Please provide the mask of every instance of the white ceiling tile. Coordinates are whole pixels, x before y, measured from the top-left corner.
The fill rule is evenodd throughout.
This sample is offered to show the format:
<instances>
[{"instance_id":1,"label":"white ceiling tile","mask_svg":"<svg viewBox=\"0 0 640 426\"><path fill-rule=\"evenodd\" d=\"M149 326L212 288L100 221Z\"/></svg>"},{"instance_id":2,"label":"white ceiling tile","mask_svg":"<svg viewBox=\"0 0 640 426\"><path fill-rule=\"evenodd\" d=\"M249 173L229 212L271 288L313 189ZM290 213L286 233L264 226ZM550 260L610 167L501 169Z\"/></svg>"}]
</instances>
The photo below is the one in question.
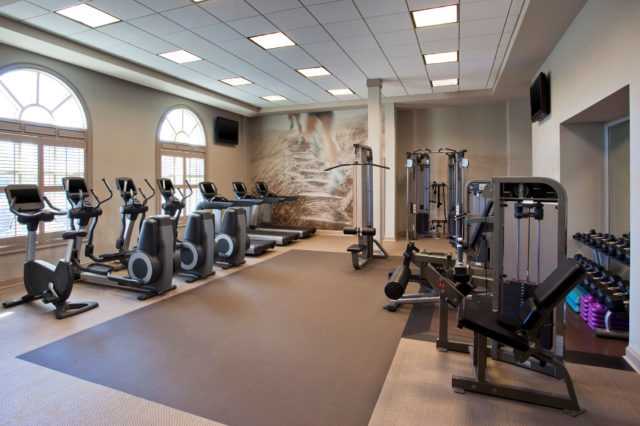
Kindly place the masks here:
<instances>
[{"instance_id":1,"label":"white ceiling tile","mask_svg":"<svg viewBox=\"0 0 640 426\"><path fill-rule=\"evenodd\" d=\"M424 62L420 59L416 59L416 58L412 56L410 57L400 57L390 58L390 61L397 75L401 78L409 78L424 77L426 74Z\"/></svg>"},{"instance_id":2,"label":"white ceiling tile","mask_svg":"<svg viewBox=\"0 0 640 426\"><path fill-rule=\"evenodd\" d=\"M131 20L128 22L139 28L155 35L165 35L184 31L184 28L176 24L158 13L151 15Z\"/></svg>"},{"instance_id":3,"label":"white ceiling tile","mask_svg":"<svg viewBox=\"0 0 640 426\"><path fill-rule=\"evenodd\" d=\"M383 96L388 97L404 96L408 94L407 93L404 87L400 81L389 80L384 82L382 88L382 92Z\"/></svg>"},{"instance_id":4,"label":"white ceiling tile","mask_svg":"<svg viewBox=\"0 0 640 426\"><path fill-rule=\"evenodd\" d=\"M256 10L243 0L217 0L213 1L208 1L201 4L202 7L224 22L235 20L258 15L259 14Z\"/></svg>"},{"instance_id":5,"label":"white ceiling tile","mask_svg":"<svg viewBox=\"0 0 640 426\"><path fill-rule=\"evenodd\" d=\"M404 31L399 31L380 34L376 34L375 36L378 41L383 48L393 46L402 46L410 44L418 45L417 44L416 36L413 30L402 30Z\"/></svg>"},{"instance_id":6,"label":"white ceiling tile","mask_svg":"<svg viewBox=\"0 0 640 426\"><path fill-rule=\"evenodd\" d=\"M370 35L362 37L357 37L347 38L339 41L339 45L349 53L356 51L367 49L376 49L379 47L377 41Z\"/></svg>"},{"instance_id":7,"label":"white ceiling tile","mask_svg":"<svg viewBox=\"0 0 640 426\"><path fill-rule=\"evenodd\" d=\"M296 44L303 45L315 43L327 42L332 40L330 34L321 26L317 25L315 26L290 30L286 31L286 35L292 39Z\"/></svg>"},{"instance_id":8,"label":"white ceiling tile","mask_svg":"<svg viewBox=\"0 0 640 426\"><path fill-rule=\"evenodd\" d=\"M48 10L37 6L32 4L25 1L17 1L17 2L5 5L0 8L0 14L8 16L15 19L22 20L28 19L47 14Z\"/></svg>"},{"instance_id":9,"label":"white ceiling tile","mask_svg":"<svg viewBox=\"0 0 640 426\"><path fill-rule=\"evenodd\" d=\"M494 35L490 35L480 36L465 38L461 38L460 42L461 50L490 50L495 51L496 48L499 42L500 37L499 33Z\"/></svg>"},{"instance_id":10,"label":"white ceiling tile","mask_svg":"<svg viewBox=\"0 0 640 426\"><path fill-rule=\"evenodd\" d=\"M87 31L88 27L79 23L77 23L60 15L54 13L52 14L43 15L28 19L25 21L31 24L44 29L48 31L67 36L77 33Z\"/></svg>"},{"instance_id":11,"label":"white ceiling tile","mask_svg":"<svg viewBox=\"0 0 640 426\"><path fill-rule=\"evenodd\" d=\"M268 14L274 12L290 9L298 8L302 6L298 0L248 0L250 4L251 4L263 14Z\"/></svg>"},{"instance_id":12,"label":"white ceiling tile","mask_svg":"<svg viewBox=\"0 0 640 426\"><path fill-rule=\"evenodd\" d=\"M270 52L283 62L295 69L315 67L321 65L317 61L307 54L304 50L296 46L295 46L284 49L275 49Z\"/></svg>"},{"instance_id":13,"label":"white ceiling tile","mask_svg":"<svg viewBox=\"0 0 640 426\"><path fill-rule=\"evenodd\" d=\"M457 4L459 4L459 0L406 0L410 11L426 9Z\"/></svg>"},{"instance_id":14,"label":"white ceiling tile","mask_svg":"<svg viewBox=\"0 0 640 426\"><path fill-rule=\"evenodd\" d=\"M427 43L437 40L447 39L458 38L459 34L459 27L457 23L448 24L431 27L422 28L416 29L419 41Z\"/></svg>"},{"instance_id":15,"label":"white ceiling tile","mask_svg":"<svg viewBox=\"0 0 640 426\"><path fill-rule=\"evenodd\" d=\"M313 57L325 65L334 64L336 63L341 64L349 61L349 57L344 52L334 41L320 43L308 44L304 46L305 50Z\"/></svg>"},{"instance_id":16,"label":"white ceiling tile","mask_svg":"<svg viewBox=\"0 0 640 426\"><path fill-rule=\"evenodd\" d=\"M322 77L314 78L313 82L325 90L340 88L344 88L344 84L334 76L326 76Z\"/></svg>"},{"instance_id":17,"label":"white ceiling tile","mask_svg":"<svg viewBox=\"0 0 640 426\"><path fill-rule=\"evenodd\" d=\"M50 11L54 11L86 2L86 0L39 0L36 2L32 2L37 4L37 6L44 8ZM5 3L8 4L13 2L10 1Z\"/></svg>"},{"instance_id":18,"label":"white ceiling tile","mask_svg":"<svg viewBox=\"0 0 640 426\"><path fill-rule=\"evenodd\" d=\"M248 37L258 35L277 32L277 28L274 26L262 16L256 16L254 17L244 18L239 20L228 22L228 25L234 28L235 30Z\"/></svg>"},{"instance_id":19,"label":"white ceiling tile","mask_svg":"<svg viewBox=\"0 0 640 426\"><path fill-rule=\"evenodd\" d=\"M234 40L244 38L244 36L225 24L223 23L209 26L196 28L193 29L193 32L201 36L214 43L219 44L229 40Z\"/></svg>"},{"instance_id":20,"label":"white ceiling tile","mask_svg":"<svg viewBox=\"0 0 640 426\"><path fill-rule=\"evenodd\" d=\"M350 56L355 62L365 73L370 78L395 78L395 74L388 61L379 49L369 49L365 50L361 50L357 52L350 52Z\"/></svg>"},{"instance_id":21,"label":"white ceiling tile","mask_svg":"<svg viewBox=\"0 0 640 426\"><path fill-rule=\"evenodd\" d=\"M403 14L398 14L374 17L367 18L367 22L373 33L377 35L380 34L405 30L409 30L413 31L413 25L409 13L401 13Z\"/></svg>"},{"instance_id":22,"label":"white ceiling tile","mask_svg":"<svg viewBox=\"0 0 640 426\"><path fill-rule=\"evenodd\" d=\"M221 22L205 10L198 6L194 5L192 6L185 7L164 12L163 15L175 22L188 29L191 29L218 24Z\"/></svg>"},{"instance_id":23,"label":"white ceiling tile","mask_svg":"<svg viewBox=\"0 0 640 426\"><path fill-rule=\"evenodd\" d=\"M177 8L193 4L191 0L135 0L154 10L159 12Z\"/></svg>"},{"instance_id":24,"label":"white ceiling tile","mask_svg":"<svg viewBox=\"0 0 640 426\"><path fill-rule=\"evenodd\" d=\"M444 63L442 64L435 64L427 65L428 74L432 80L454 78L458 78L459 70L459 63Z\"/></svg>"},{"instance_id":25,"label":"white ceiling tile","mask_svg":"<svg viewBox=\"0 0 640 426\"><path fill-rule=\"evenodd\" d=\"M231 53L244 59L252 57L260 58L261 57L268 57L269 55L266 51L254 43L244 37L243 39L232 40L225 42L222 46L225 50Z\"/></svg>"},{"instance_id":26,"label":"white ceiling tile","mask_svg":"<svg viewBox=\"0 0 640 426\"><path fill-rule=\"evenodd\" d=\"M428 94L433 92L425 76L421 78L406 78L401 80L409 95Z\"/></svg>"},{"instance_id":27,"label":"white ceiling tile","mask_svg":"<svg viewBox=\"0 0 640 426\"><path fill-rule=\"evenodd\" d=\"M421 40L420 45L422 53L432 53L447 52L457 50L459 50L459 42L458 38L453 38L449 39L444 39L440 40L430 41L429 42Z\"/></svg>"},{"instance_id":28,"label":"white ceiling tile","mask_svg":"<svg viewBox=\"0 0 640 426\"><path fill-rule=\"evenodd\" d=\"M302 3L307 6L309 5L313 5L318 4L327 3L335 1L336 0L300 0L301 2Z\"/></svg>"},{"instance_id":29,"label":"white ceiling tile","mask_svg":"<svg viewBox=\"0 0 640 426\"><path fill-rule=\"evenodd\" d=\"M189 68L213 79L218 80L226 78L233 77L233 73L218 66L208 61L204 60L190 63L184 65Z\"/></svg>"},{"instance_id":30,"label":"white ceiling tile","mask_svg":"<svg viewBox=\"0 0 640 426\"><path fill-rule=\"evenodd\" d=\"M258 97L273 95L279 94L280 93L275 93L274 90L267 88L261 86L256 84L252 84L254 85L249 85L242 88L242 90L255 96Z\"/></svg>"},{"instance_id":31,"label":"white ceiling tile","mask_svg":"<svg viewBox=\"0 0 640 426\"><path fill-rule=\"evenodd\" d=\"M498 17L506 17L508 13L511 0L487 0L486 1L464 2L460 5L460 18L461 22L469 20L488 19Z\"/></svg>"},{"instance_id":32,"label":"white ceiling tile","mask_svg":"<svg viewBox=\"0 0 640 426\"><path fill-rule=\"evenodd\" d=\"M505 24L505 17L500 18L482 19L481 20L465 21L460 23L460 37L472 37L485 35L498 34L502 32Z\"/></svg>"},{"instance_id":33,"label":"white ceiling tile","mask_svg":"<svg viewBox=\"0 0 640 426\"><path fill-rule=\"evenodd\" d=\"M422 61L422 56L418 46L415 42L409 44L383 47L383 50L387 57L391 59L398 57L413 57L417 61Z\"/></svg>"},{"instance_id":34,"label":"white ceiling tile","mask_svg":"<svg viewBox=\"0 0 640 426\"><path fill-rule=\"evenodd\" d=\"M163 53L175 49L175 46L159 38L149 34L142 30L132 25L125 22L120 22L114 24L99 28L99 31L107 34L113 37L132 44L153 53Z\"/></svg>"},{"instance_id":35,"label":"white ceiling tile","mask_svg":"<svg viewBox=\"0 0 640 426\"><path fill-rule=\"evenodd\" d=\"M266 16L268 19L281 30L285 31L288 30L317 26L317 20L304 8L298 8L272 13Z\"/></svg>"},{"instance_id":36,"label":"white ceiling tile","mask_svg":"<svg viewBox=\"0 0 640 426\"><path fill-rule=\"evenodd\" d=\"M313 15L322 23L330 23L353 20L360 19L361 17L351 0L341 0L329 3L325 3L309 6L308 8Z\"/></svg>"},{"instance_id":37,"label":"white ceiling tile","mask_svg":"<svg viewBox=\"0 0 640 426\"><path fill-rule=\"evenodd\" d=\"M110 46L123 43L121 40L118 40L108 35L96 30L89 30L87 31L71 35L70 38L81 43L86 44L93 47L103 48L107 48Z\"/></svg>"},{"instance_id":38,"label":"white ceiling tile","mask_svg":"<svg viewBox=\"0 0 640 426\"><path fill-rule=\"evenodd\" d=\"M149 15L154 13L154 11L146 7L134 0L95 0L90 3L101 10L119 18L119 19L126 20L133 19L144 16Z\"/></svg>"},{"instance_id":39,"label":"white ceiling tile","mask_svg":"<svg viewBox=\"0 0 640 426\"><path fill-rule=\"evenodd\" d=\"M407 6L405 0L353 0L364 17L387 15L398 13L404 13L408 14Z\"/></svg>"},{"instance_id":40,"label":"white ceiling tile","mask_svg":"<svg viewBox=\"0 0 640 426\"><path fill-rule=\"evenodd\" d=\"M354 37L365 36L372 34L362 19L357 20L349 21L345 21L327 24L325 26L326 30L331 34L337 39L345 39Z\"/></svg>"}]
</instances>

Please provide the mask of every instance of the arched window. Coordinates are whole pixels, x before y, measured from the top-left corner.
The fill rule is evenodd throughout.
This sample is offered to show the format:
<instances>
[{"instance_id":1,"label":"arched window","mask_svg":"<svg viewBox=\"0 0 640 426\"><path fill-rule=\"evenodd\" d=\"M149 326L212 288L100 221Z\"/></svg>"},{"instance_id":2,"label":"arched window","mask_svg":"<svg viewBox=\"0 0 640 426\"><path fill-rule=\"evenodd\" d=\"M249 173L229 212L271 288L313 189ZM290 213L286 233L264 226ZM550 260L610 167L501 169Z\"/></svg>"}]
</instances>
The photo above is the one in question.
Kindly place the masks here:
<instances>
[{"instance_id":1,"label":"arched window","mask_svg":"<svg viewBox=\"0 0 640 426\"><path fill-rule=\"evenodd\" d=\"M88 138L86 113L82 103L72 88L60 78L44 70L32 67L13 67L0 72L0 238L8 247L7 241L26 234L25 227L16 223L16 219L9 211L4 187L11 184L37 184L54 205L62 209L66 208L66 201L62 186L62 178L68 176L85 176L85 157ZM60 216L54 222L42 224L39 230L41 234L51 234L54 239L59 232L65 230L68 224L66 217Z\"/></svg>"},{"instance_id":2,"label":"arched window","mask_svg":"<svg viewBox=\"0 0 640 426\"><path fill-rule=\"evenodd\" d=\"M203 124L199 117L190 109L182 107L177 107L165 114L160 125L158 136L160 144L160 177L170 178L176 187L183 191L187 191L187 180L195 192L186 202L185 215L191 213L201 199L201 195L197 188L198 184L205 179L205 168L206 138Z\"/></svg>"},{"instance_id":3,"label":"arched window","mask_svg":"<svg viewBox=\"0 0 640 426\"><path fill-rule=\"evenodd\" d=\"M166 114L160 127L159 138L161 142L170 143L184 144L196 146L206 146L206 141L204 129L202 123L195 113L188 109L184 108L175 108Z\"/></svg>"},{"instance_id":4,"label":"arched window","mask_svg":"<svg viewBox=\"0 0 640 426\"><path fill-rule=\"evenodd\" d=\"M87 129L87 120L82 106L77 96L63 81L48 73L38 69L21 68L9 71L0 75L0 118L47 125L64 128Z\"/></svg>"}]
</instances>

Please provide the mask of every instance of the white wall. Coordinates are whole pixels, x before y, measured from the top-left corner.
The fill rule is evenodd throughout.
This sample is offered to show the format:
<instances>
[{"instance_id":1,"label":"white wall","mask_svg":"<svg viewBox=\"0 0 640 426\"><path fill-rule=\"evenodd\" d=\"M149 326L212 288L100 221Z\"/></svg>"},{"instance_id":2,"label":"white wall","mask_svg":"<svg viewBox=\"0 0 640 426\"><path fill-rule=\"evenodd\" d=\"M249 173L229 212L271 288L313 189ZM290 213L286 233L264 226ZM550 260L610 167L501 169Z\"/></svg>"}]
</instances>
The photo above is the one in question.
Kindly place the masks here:
<instances>
[{"instance_id":1,"label":"white wall","mask_svg":"<svg viewBox=\"0 0 640 426\"><path fill-rule=\"evenodd\" d=\"M155 183L157 162L157 145L156 133L162 116L170 108L177 105L185 105L193 109L204 122L207 139L207 178L217 182L222 191L229 192L232 180L245 180L249 177L248 144L246 138L242 139L239 147L229 147L212 144L214 118L219 115L239 119L239 116L175 96L113 78L8 46L0 44L0 68L13 64L35 64L49 69L62 76L74 86L86 103L90 120L91 153L87 165L92 178L92 184L100 193L104 193L100 179L104 177L111 183L116 176L131 176L143 187L143 177ZM119 197L115 197L104 209L96 236L96 248L97 252L113 251L119 227ZM0 255L0 283L21 277L23 252L11 255ZM62 250L44 250L40 255L49 260L61 258Z\"/></svg>"},{"instance_id":2,"label":"white wall","mask_svg":"<svg viewBox=\"0 0 640 426\"><path fill-rule=\"evenodd\" d=\"M542 122L534 125L532 131L533 174L561 179L561 123L623 87L630 85L630 132L631 142L630 157L631 165L640 162L640 147L637 142L640 131L640 57L637 53L637 48L640 44L640 32L637 27L640 20L640 2L628 0L590 0L576 18L539 71L549 72L551 77L551 115ZM631 303L631 327L628 354L630 359L640 361L640 276L637 271L640 266L639 243L636 237L632 243ZM631 166L631 212L640 212L640 168ZM631 234L640 235L640 214L631 214Z\"/></svg>"}]
</instances>

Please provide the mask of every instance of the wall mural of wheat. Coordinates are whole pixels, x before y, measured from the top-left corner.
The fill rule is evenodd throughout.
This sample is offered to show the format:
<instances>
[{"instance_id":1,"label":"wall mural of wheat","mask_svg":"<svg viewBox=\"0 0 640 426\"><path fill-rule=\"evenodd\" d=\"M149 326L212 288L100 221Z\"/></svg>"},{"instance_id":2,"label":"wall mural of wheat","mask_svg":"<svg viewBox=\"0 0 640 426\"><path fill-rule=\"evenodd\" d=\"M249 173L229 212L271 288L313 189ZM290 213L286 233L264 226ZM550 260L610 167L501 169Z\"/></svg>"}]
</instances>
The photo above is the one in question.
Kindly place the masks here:
<instances>
[{"instance_id":1,"label":"wall mural of wheat","mask_svg":"<svg viewBox=\"0 0 640 426\"><path fill-rule=\"evenodd\" d=\"M265 181L272 192L284 195L298 195L300 200L293 203L281 204L274 211L274 222L293 225L314 226L320 229L339 230L352 224L353 205L352 170L347 167L328 172L322 171L327 167L340 163L353 161L353 144L367 144L367 111L363 109L274 115L252 119L249 137L252 152L251 167L253 179Z\"/></svg>"}]
</instances>

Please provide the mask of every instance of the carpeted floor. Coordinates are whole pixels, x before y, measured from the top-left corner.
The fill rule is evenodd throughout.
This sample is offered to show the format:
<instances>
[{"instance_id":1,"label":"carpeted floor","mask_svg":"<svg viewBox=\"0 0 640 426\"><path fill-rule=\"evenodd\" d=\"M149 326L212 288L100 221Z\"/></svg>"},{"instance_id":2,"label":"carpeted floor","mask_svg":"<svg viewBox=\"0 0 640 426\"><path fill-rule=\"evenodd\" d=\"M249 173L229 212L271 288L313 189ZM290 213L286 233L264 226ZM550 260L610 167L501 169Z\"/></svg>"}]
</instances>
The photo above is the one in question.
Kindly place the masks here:
<instances>
[{"instance_id":1,"label":"carpeted floor","mask_svg":"<svg viewBox=\"0 0 640 426\"><path fill-rule=\"evenodd\" d=\"M398 264L398 259L377 260L360 271L353 271L347 254L309 251L292 251L204 286L130 313L25 354L20 358L64 373L226 424L239 425L363 425L369 421L407 320L409 311L390 314L382 309L385 302L383 290L385 274Z\"/></svg>"}]
</instances>

